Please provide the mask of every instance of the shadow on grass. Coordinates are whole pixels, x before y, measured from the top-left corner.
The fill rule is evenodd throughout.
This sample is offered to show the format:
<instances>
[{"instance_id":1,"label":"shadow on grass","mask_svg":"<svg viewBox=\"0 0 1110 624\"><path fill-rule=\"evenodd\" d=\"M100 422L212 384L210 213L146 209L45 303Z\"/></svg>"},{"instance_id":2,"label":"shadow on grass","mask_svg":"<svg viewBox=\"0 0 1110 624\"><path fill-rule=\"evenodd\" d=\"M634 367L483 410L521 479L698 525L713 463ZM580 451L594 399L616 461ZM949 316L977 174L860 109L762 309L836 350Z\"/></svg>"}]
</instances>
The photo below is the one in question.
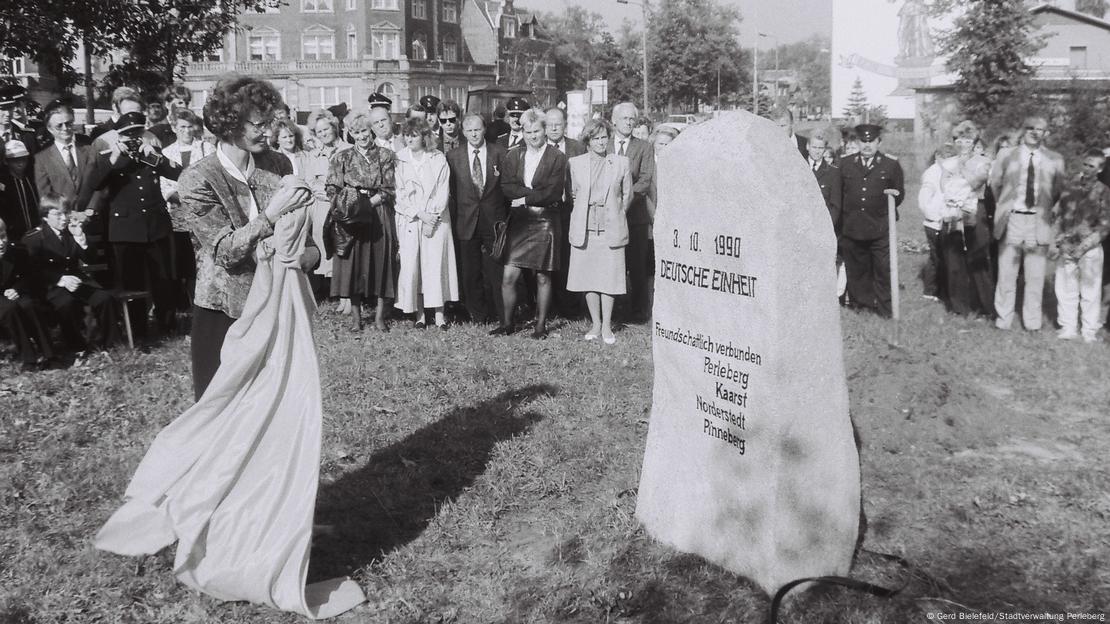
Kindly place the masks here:
<instances>
[{"instance_id":1,"label":"shadow on grass","mask_svg":"<svg viewBox=\"0 0 1110 624\"><path fill-rule=\"evenodd\" d=\"M458 407L441 419L374 453L366 465L321 488L318 499L315 522L331 529L319 532L314 542L309 574L309 581L347 574L418 538L445 503L453 501L484 472L494 447L499 442L527 432L543 417L537 413L521 410L538 397L555 395L555 386L539 384L505 392L480 403Z\"/></svg>"}]
</instances>

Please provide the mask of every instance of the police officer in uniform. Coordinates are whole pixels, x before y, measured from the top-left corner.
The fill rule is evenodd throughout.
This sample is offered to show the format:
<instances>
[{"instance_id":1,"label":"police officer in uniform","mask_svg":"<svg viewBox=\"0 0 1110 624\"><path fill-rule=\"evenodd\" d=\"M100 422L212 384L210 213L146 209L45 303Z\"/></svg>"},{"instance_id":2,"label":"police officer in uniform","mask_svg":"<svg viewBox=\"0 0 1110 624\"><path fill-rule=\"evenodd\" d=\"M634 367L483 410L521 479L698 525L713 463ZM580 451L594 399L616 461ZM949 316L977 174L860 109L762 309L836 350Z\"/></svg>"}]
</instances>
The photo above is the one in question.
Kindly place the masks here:
<instances>
[{"instance_id":1,"label":"police officer in uniform","mask_svg":"<svg viewBox=\"0 0 1110 624\"><path fill-rule=\"evenodd\" d=\"M892 316L889 267L889 253L898 251L889 249L889 233L886 189L897 190L895 201L899 205L904 197L903 171L896 159L879 151L881 140L881 127L871 124L861 124L854 129L861 146L860 152L842 159L840 166L842 194L840 225L840 248L847 274L847 293L852 306L866 309L886 317Z\"/></svg>"},{"instance_id":2,"label":"police officer in uniform","mask_svg":"<svg viewBox=\"0 0 1110 624\"><path fill-rule=\"evenodd\" d=\"M431 94L420 97L419 106L425 113L425 119L431 128L434 136L438 136L440 128L438 118L438 109L441 99Z\"/></svg>"},{"instance_id":3,"label":"police officer in uniform","mask_svg":"<svg viewBox=\"0 0 1110 624\"><path fill-rule=\"evenodd\" d=\"M507 114L509 121L510 131L502 134L496 138L496 143L507 149L513 149L524 144L523 139L523 131L521 121L522 114L531 108L530 104L522 98L514 96L506 103Z\"/></svg>"},{"instance_id":4,"label":"police officer in uniform","mask_svg":"<svg viewBox=\"0 0 1110 624\"><path fill-rule=\"evenodd\" d=\"M0 85L0 146L14 140L22 142L28 152L33 155L51 142L46 132L45 126L41 124L35 124L26 118L24 101L26 96L26 89L18 85Z\"/></svg>"},{"instance_id":5,"label":"police officer in uniform","mask_svg":"<svg viewBox=\"0 0 1110 624\"><path fill-rule=\"evenodd\" d=\"M145 130L146 116L139 112L130 112L121 116L114 127L117 139L108 152L99 155L98 170L101 179L97 187L106 191L108 240L111 245L116 288L128 290L151 290L156 320L162 332L171 332L175 326L175 311L173 287L170 278L170 240L172 225L161 190L159 177L177 180L183 168L160 154L157 148L157 138ZM129 309L136 335L143 339L147 338L145 301L134 301Z\"/></svg>"},{"instance_id":6,"label":"police officer in uniform","mask_svg":"<svg viewBox=\"0 0 1110 624\"><path fill-rule=\"evenodd\" d=\"M374 92L368 98L369 108L373 109L374 107L384 108L387 112L391 112L392 108L392 100L384 95Z\"/></svg>"}]
</instances>

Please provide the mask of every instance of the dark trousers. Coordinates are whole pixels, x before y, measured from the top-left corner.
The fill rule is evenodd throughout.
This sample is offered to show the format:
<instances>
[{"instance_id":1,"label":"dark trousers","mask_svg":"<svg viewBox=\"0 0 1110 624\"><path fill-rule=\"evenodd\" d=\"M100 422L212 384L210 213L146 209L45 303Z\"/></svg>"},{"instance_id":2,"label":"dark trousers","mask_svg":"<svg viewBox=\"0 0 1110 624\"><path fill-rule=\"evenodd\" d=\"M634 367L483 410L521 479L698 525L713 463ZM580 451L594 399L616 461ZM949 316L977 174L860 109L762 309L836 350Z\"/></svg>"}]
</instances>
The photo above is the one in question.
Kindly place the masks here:
<instances>
[{"instance_id":1,"label":"dark trousers","mask_svg":"<svg viewBox=\"0 0 1110 624\"><path fill-rule=\"evenodd\" d=\"M105 349L120 341L119 319L115 300L108 291L83 282L73 293L64 288L56 286L47 291L47 302L57 315L63 338L68 346L83 351L88 345L83 335L82 329L84 324L84 306L88 304L97 323L97 335L91 337L90 342Z\"/></svg>"},{"instance_id":2,"label":"dark trousers","mask_svg":"<svg viewBox=\"0 0 1110 624\"><path fill-rule=\"evenodd\" d=\"M924 227L928 248L928 256L921 269L921 277L923 285L923 295L938 297L942 296L942 290L938 278L938 272L940 265L940 254L938 246L938 240L939 232L929 227Z\"/></svg>"},{"instance_id":3,"label":"dark trousers","mask_svg":"<svg viewBox=\"0 0 1110 624\"><path fill-rule=\"evenodd\" d=\"M841 241L841 251L846 270L848 295L852 306L865 308L885 317L892 317L892 307L890 287L889 254L889 241L887 237L869 240L857 240L844 237Z\"/></svg>"},{"instance_id":4,"label":"dark trousers","mask_svg":"<svg viewBox=\"0 0 1110 624\"><path fill-rule=\"evenodd\" d=\"M492 239L484 240L476 237L469 240L457 240L455 246L458 257L462 296L471 321L477 323L485 323L491 320L497 320L498 313L502 307L501 284L503 272L503 265L484 251L492 247Z\"/></svg>"},{"instance_id":5,"label":"dark trousers","mask_svg":"<svg viewBox=\"0 0 1110 624\"><path fill-rule=\"evenodd\" d=\"M194 250L189 232L175 232L169 238L169 252L170 266L169 275L172 282L172 292L175 310L186 311L190 310L194 290L196 274L196 263Z\"/></svg>"},{"instance_id":6,"label":"dark trousers","mask_svg":"<svg viewBox=\"0 0 1110 624\"><path fill-rule=\"evenodd\" d=\"M628 274L627 315L634 320L647 319L651 313L652 286L653 242L650 237L652 224L629 223L629 241L625 249L626 267Z\"/></svg>"},{"instance_id":7,"label":"dark trousers","mask_svg":"<svg viewBox=\"0 0 1110 624\"><path fill-rule=\"evenodd\" d=\"M145 290L151 292L156 321L163 332L172 331L175 326L175 311L173 285L170 279L171 257L171 246L169 236L149 243L122 242L112 242L114 264L115 288L122 290ZM147 302L141 299L129 302L129 313L134 333L141 340L149 337L147 322Z\"/></svg>"},{"instance_id":8,"label":"dark trousers","mask_svg":"<svg viewBox=\"0 0 1110 624\"><path fill-rule=\"evenodd\" d=\"M571 246L569 242L570 215L573 208L573 204L564 204L561 208L560 216L563 226L558 243L561 249L560 255L562 262L559 269L553 273L555 305L557 313L564 318L577 318L584 315L584 301L583 294L578 292L569 292L566 288L569 272L569 262Z\"/></svg>"},{"instance_id":9,"label":"dark trousers","mask_svg":"<svg viewBox=\"0 0 1110 624\"><path fill-rule=\"evenodd\" d=\"M53 358L54 353L48 335L39 319L34 300L24 296L12 302L0 294L0 324L10 336L18 351L18 355L22 363L32 363L37 360L36 343L44 358Z\"/></svg>"},{"instance_id":10,"label":"dark trousers","mask_svg":"<svg viewBox=\"0 0 1110 624\"><path fill-rule=\"evenodd\" d=\"M220 354L227 332L235 320L222 312L193 305L191 340L191 353L194 396L197 401L203 395L220 365Z\"/></svg>"}]
</instances>

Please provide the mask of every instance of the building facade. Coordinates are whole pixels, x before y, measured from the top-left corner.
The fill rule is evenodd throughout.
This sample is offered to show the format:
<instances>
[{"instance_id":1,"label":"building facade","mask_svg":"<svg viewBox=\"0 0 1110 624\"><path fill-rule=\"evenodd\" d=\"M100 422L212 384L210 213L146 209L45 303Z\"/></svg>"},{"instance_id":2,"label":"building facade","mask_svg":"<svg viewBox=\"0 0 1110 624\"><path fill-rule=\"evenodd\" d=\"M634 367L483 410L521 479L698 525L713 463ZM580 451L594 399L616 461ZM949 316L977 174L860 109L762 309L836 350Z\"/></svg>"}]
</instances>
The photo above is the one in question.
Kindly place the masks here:
<instances>
[{"instance_id":1,"label":"building facade","mask_svg":"<svg viewBox=\"0 0 1110 624\"><path fill-rule=\"evenodd\" d=\"M199 110L219 76L230 71L262 76L273 82L291 108L302 115L345 102L351 110L365 110L368 96L377 91L393 100L393 113L400 113L427 94L458 101L465 108L468 89L497 82L496 59L476 59L470 48L481 50L495 46L497 34L492 28L462 28L462 24L477 21L487 23L485 2L470 0L288 0L284 3L276 1L262 13L244 12L237 29L227 35L223 49L202 59L194 59L186 65L185 85L193 92L193 106Z\"/></svg>"}]
</instances>

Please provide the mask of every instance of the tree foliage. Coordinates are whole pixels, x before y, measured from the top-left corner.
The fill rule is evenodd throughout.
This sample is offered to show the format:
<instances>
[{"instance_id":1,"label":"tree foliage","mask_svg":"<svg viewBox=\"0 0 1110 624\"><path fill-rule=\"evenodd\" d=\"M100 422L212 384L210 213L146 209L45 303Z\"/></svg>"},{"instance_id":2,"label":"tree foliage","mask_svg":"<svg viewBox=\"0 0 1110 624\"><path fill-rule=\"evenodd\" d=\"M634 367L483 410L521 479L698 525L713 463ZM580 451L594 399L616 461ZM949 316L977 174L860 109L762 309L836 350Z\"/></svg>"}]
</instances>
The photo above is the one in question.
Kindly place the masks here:
<instances>
[{"instance_id":1,"label":"tree foliage","mask_svg":"<svg viewBox=\"0 0 1110 624\"><path fill-rule=\"evenodd\" d=\"M584 89L588 80L609 80L609 100L640 100L642 73L640 59L640 33L628 22L623 23L617 37L607 30L605 20L601 15L576 6L569 6L564 14L547 14L541 19L554 40L554 54L556 65L556 82L559 92Z\"/></svg>"},{"instance_id":2,"label":"tree foliage","mask_svg":"<svg viewBox=\"0 0 1110 624\"><path fill-rule=\"evenodd\" d=\"M1033 56L1043 45L1043 37L1036 35L1034 19L1022 0L978 0L961 4L964 12L956 17L952 29L940 37L940 53L949 55L947 69L957 75L955 86L965 115L979 122L986 121L1019 91L1022 85L1034 72L1025 59ZM953 0L942 0L933 5L936 12L950 12L956 4Z\"/></svg>"},{"instance_id":3,"label":"tree foliage","mask_svg":"<svg viewBox=\"0 0 1110 624\"><path fill-rule=\"evenodd\" d=\"M1107 0L1077 0L1076 5L1076 10L1085 13L1092 15L1101 19L1105 17L1107 10Z\"/></svg>"},{"instance_id":4,"label":"tree foliage","mask_svg":"<svg viewBox=\"0 0 1110 624\"><path fill-rule=\"evenodd\" d=\"M798 78L798 89L787 104L798 106L820 106L824 111L829 108L831 100L830 72L829 70L831 41L827 35L814 35L805 40L778 46L776 51L761 54L760 60L760 71L777 68L795 70ZM777 63L775 56L777 50Z\"/></svg>"},{"instance_id":5,"label":"tree foliage","mask_svg":"<svg viewBox=\"0 0 1110 624\"><path fill-rule=\"evenodd\" d=\"M140 79L141 83L170 83L188 57L212 51L222 45L224 34L236 24L239 14L245 10L261 11L273 0L50 0L38 2L13 1L0 3L0 52L9 57L28 56L57 79L61 90L66 92L80 79L72 70L79 45L84 41L92 55L99 56L114 51L124 51L126 59L109 73L118 81Z\"/></svg>"},{"instance_id":6,"label":"tree foliage","mask_svg":"<svg viewBox=\"0 0 1110 624\"><path fill-rule=\"evenodd\" d=\"M719 70L722 93L736 91L749 76L745 70L744 57L739 42L740 13L734 7L719 4L717 0L670 0L649 16L649 62L653 105L670 109L680 106L692 108L700 101L709 101L715 98Z\"/></svg>"}]
</instances>

